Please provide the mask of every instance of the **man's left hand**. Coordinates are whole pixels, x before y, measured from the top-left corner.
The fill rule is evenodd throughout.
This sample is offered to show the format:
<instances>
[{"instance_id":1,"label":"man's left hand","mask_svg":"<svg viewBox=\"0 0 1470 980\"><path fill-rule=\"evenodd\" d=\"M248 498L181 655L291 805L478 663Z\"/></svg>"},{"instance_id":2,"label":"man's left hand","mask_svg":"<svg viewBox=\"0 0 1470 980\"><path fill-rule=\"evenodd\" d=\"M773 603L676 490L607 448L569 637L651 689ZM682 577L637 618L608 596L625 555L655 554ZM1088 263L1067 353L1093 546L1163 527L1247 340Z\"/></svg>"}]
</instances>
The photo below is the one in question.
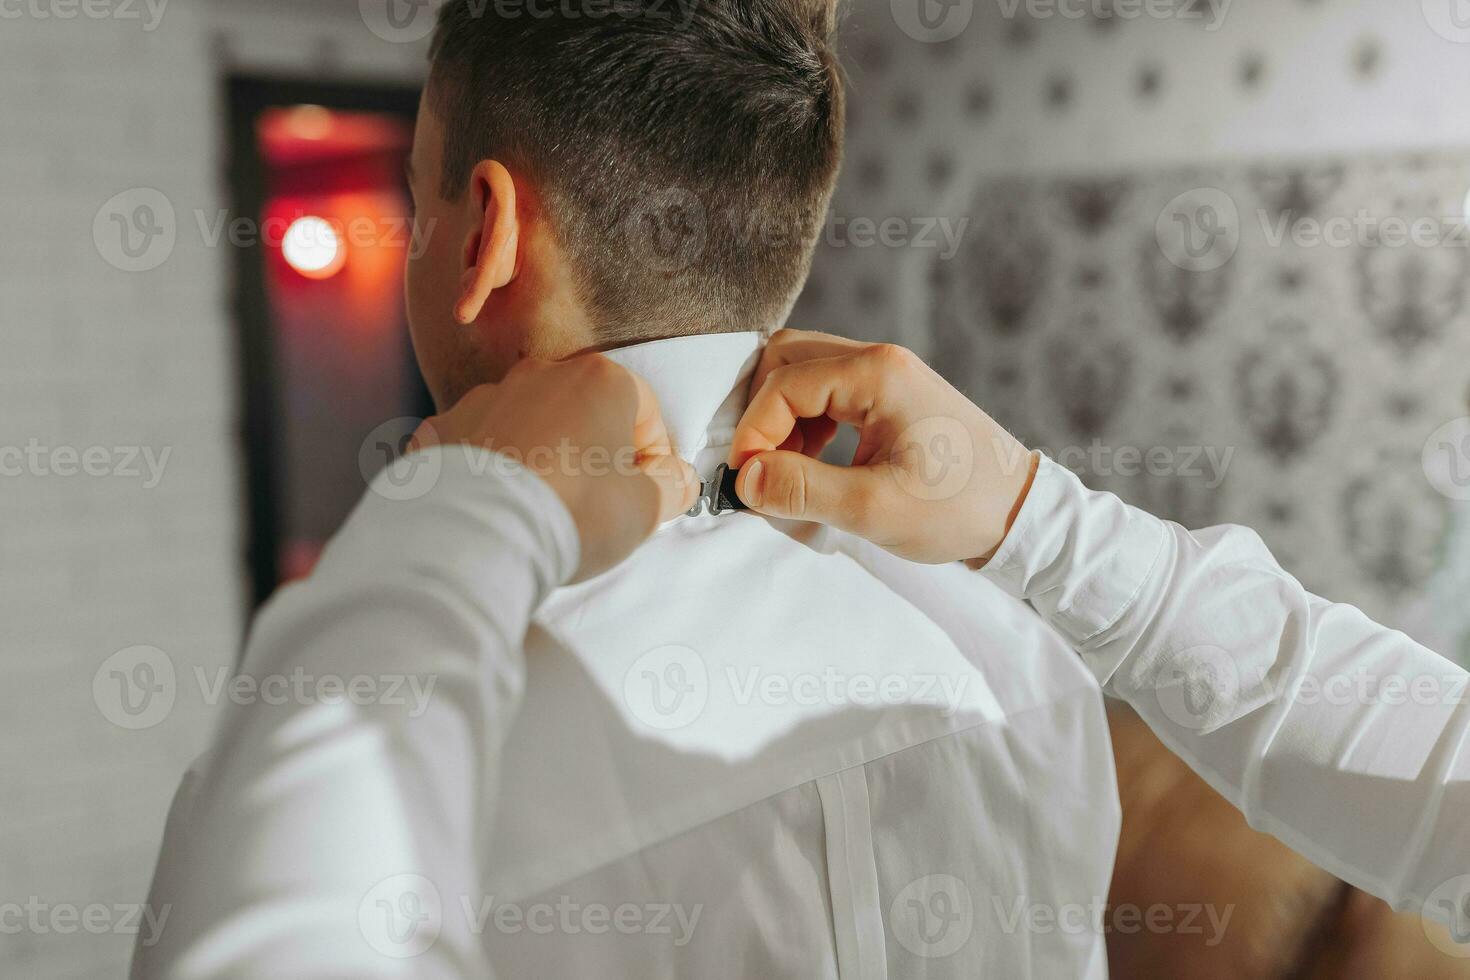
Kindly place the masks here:
<instances>
[{"instance_id":1,"label":"man's left hand","mask_svg":"<svg viewBox=\"0 0 1470 980\"><path fill-rule=\"evenodd\" d=\"M699 492L699 477L674 452L654 394L645 381L600 354L587 354L561 362L522 360L498 383L476 387L449 411L427 420L414 438L413 449L438 443L476 445L512 457L545 480L567 506L581 538L581 562L573 581L586 580L622 562L659 524L691 508Z\"/></svg>"}]
</instances>

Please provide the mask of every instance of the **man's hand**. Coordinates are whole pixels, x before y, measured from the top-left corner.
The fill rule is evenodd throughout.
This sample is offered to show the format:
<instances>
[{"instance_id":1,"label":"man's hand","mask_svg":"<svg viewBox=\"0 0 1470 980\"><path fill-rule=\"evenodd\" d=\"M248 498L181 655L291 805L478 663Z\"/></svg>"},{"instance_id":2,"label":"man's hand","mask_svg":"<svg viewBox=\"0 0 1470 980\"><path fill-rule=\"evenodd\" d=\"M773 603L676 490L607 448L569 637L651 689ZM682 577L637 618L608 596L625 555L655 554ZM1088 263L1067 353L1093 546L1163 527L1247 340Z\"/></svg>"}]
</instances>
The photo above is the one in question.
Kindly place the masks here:
<instances>
[{"instance_id":1,"label":"man's hand","mask_svg":"<svg viewBox=\"0 0 1470 980\"><path fill-rule=\"evenodd\" d=\"M897 346L865 344L819 333L782 330L769 343L753 379L752 400L737 429L728 463L741 469L736 492L753 509L771 516L817 521L857 534L904 558L927 563L988 559L998 548L1020 508L1034 476L1037 458L909 350ZM843 422L857 427L861 440L850 467L832 466L817 459Z\"/></svg>"},{"instance_id":2,"label":"man's hand","mask_svg":"<svg viewBox=\"0 0 1470 980\"><path fill-rule=\"evenodd\" d=\"M687 510L698 496L699 482L696 473L674 453L654 395L645 381L599 354L588 354L559 363L531 360L519 362L500 383L476 387L449 411L427 420L413 439L412 450L440 443L477 445L513 458L543 478L564 502L576 525L581 542L581 563L573 581L588 579L620 563L661 523Z\"/></svg>"}]
</instances>

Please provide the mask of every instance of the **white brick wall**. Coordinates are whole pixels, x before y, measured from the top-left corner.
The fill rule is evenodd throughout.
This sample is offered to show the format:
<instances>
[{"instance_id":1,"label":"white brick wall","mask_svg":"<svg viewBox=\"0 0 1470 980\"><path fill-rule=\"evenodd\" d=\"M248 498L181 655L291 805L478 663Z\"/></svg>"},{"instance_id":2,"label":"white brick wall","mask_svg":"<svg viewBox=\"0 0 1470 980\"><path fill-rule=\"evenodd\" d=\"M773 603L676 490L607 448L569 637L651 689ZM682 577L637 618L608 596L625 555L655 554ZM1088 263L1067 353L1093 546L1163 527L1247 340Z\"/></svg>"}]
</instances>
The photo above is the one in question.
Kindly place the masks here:
<instances>
[{"instance_id":1,"label":"white brick wall","mask_svg":"<svg viewBox=\"0 0 1470 980\"><path fill-rule=\"evenodd\" d=\"M195 664L212 670L231 664L244 626L245 582L234 326L228 310L232 255L201 243L191 212L226 208L221 80L226 66L309 77L416 77L424 56L419 44L388 44L366 29L356 3L169 0L154 31L145 2L92 5L110 15L96 20L67 0L26 0L0 9L0 286L0 452L27 447L144 447L171 454L158 487L127 476L0 475L0 771L0 976L32 979L124 976L133 936L49 924L51 912L143 902L169 798L183 768L204 744L212 715L191 676ZM178 242L167 262L150 273L127 273L110 266L94 243L93 220L111 196L137 186L158 189L180 217ZM179 676L176 706L157 726L132 732L112 724L93 696L93 677L111 654L139 644L166 651ZM42 910L41 928L33 927L27 905Z\"/></svg>"}]
</instances>

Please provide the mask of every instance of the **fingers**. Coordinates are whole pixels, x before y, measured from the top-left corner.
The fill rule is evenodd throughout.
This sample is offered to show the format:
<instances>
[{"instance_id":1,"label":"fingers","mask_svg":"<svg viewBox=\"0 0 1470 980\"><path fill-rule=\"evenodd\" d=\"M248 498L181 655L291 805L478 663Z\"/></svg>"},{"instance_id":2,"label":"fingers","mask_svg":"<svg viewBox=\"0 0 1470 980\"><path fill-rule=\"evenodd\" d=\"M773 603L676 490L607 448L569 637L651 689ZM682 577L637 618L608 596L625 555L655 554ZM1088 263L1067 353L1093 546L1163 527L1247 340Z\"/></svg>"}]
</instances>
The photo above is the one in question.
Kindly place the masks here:
<instances>
[{"instance_id":1,"label":"fingers","mask_svg":"<svg viewBox=\"0 0 1470 980\"><path fill-rule=\"evenodd\" d=\"M634 381L637 397L637 403L633 433L633 448L640 455L664 455L673 453L671 442L656 396L644 378L633 372L620 368Z\"/></svg>"},{"instance_id":2,"label":"fingers","mask_svg":"<svg viewBox=\"0 0 1470 980\"><path fill-rule=\"evenodd\" d=\"M838 430L838 423L825 417L800 420L790 436L777 448L787 451L798 452L813 458L818 458L835 437Z\"/></svg>"},{"instance_id":3,"label":"fingers","mask_svg":"<svg viewBox=\"0 0 1470 980\"><path fill-rule=\"evenodd\" d=\"M771 372L754 395L737 427L728 461L732 467L740 467L755 454L782 447L802 419L828 418L834 423L847 422L861 427L870 409L876 388L869 361L854 352L843 356L811 360L782 366Z\"/></svg>"},{"instance_id":4,"label":"fingers","mask_svg":"<svg viewBox=\"0 0 1470 980\"><path fill-rule=\"evenodd\" d=\"M652 481L658 500L656 523L663 523L688 511L699 496L700 482L697 474L689 464L676 455L669 453L641 458L637 465Z\"/></svg>"},{"instance_id":5,"label":"fingers","mask_svg":"<svg viewBox=\"0 0 1470 980\"><path fill-rule=\"evenodd\" d=\"M769 516L819 522L861 535L870 528L883 474L876 468L854 468L831 465L798 453L776 451L760 454L742 469L736 485L737 495L752 509Z\"/></svg>"},{"instance_id":6,"label":"fingers","mask_svg":"<svg viewBox=\"0 0 1470 980\"><path fill-rule=\"evenodd\" d=\"M635 384L638 397L632 444L638 458L638 466L654 483L658 496L658 524L669 520L690 509L699 494L700 482L696 471L675 453L654 392L644 378L634 372L626 371Z\"/></svg>"},{"instance_id":7,"label":"fingers","mask_svg":"<svg viewBox=\"0 0 1470 980\"><path fill-rule=\"evenodd\" d=\"M786 365L821 358L833 357L853 353L867 346L863 343L823 333L790 329L786 329L776 332L767 345L752 380L752 392L758 390L772 370Z\"/></svg>"},{"instance_id":8,"label":"fingers","mask_svg":"<svg viewBox=\"0 0 1470 980\"><path fill-rule=\"evenodd\" d=\"M655 393L645 379L599 354L583 355L595 361L598 367L613 369L620 383L625 380L631 382L636 401L632 437L637 466L652 482L657 499L657 524L669 520L688 510L698 496L700 484L697 474L690 465L675 454Z\"/></svg>"}]
</instances>

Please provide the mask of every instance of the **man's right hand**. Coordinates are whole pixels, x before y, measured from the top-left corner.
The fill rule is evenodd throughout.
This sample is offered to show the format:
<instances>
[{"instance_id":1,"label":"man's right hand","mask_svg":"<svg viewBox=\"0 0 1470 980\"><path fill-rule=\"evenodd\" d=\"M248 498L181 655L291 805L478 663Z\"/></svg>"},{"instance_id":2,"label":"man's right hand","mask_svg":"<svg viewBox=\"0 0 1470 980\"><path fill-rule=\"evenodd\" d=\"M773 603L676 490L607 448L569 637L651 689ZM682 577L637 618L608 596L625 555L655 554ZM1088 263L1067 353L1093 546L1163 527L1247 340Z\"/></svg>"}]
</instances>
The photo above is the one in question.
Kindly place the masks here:
<instances>
[{"instance_id":1,"label":"man's right hand","mask_svg":"<svg viewBox=\"0 0 1470 980\"><path fill-rule=\"evenodd\" d=\"M752 400L737 429L728 464L741 469L736 492L753 510L772 516L821 522L858 535L904 558L925 563L988 559L999 547L1021 507L1036 471L1037 457L915 355L901 346L866 344L818 333L784 330L772 337L753 379ZM860 442L850 467L828 465L817 459L842 422L859 429Z\"/></svg>"}]
</instances>

